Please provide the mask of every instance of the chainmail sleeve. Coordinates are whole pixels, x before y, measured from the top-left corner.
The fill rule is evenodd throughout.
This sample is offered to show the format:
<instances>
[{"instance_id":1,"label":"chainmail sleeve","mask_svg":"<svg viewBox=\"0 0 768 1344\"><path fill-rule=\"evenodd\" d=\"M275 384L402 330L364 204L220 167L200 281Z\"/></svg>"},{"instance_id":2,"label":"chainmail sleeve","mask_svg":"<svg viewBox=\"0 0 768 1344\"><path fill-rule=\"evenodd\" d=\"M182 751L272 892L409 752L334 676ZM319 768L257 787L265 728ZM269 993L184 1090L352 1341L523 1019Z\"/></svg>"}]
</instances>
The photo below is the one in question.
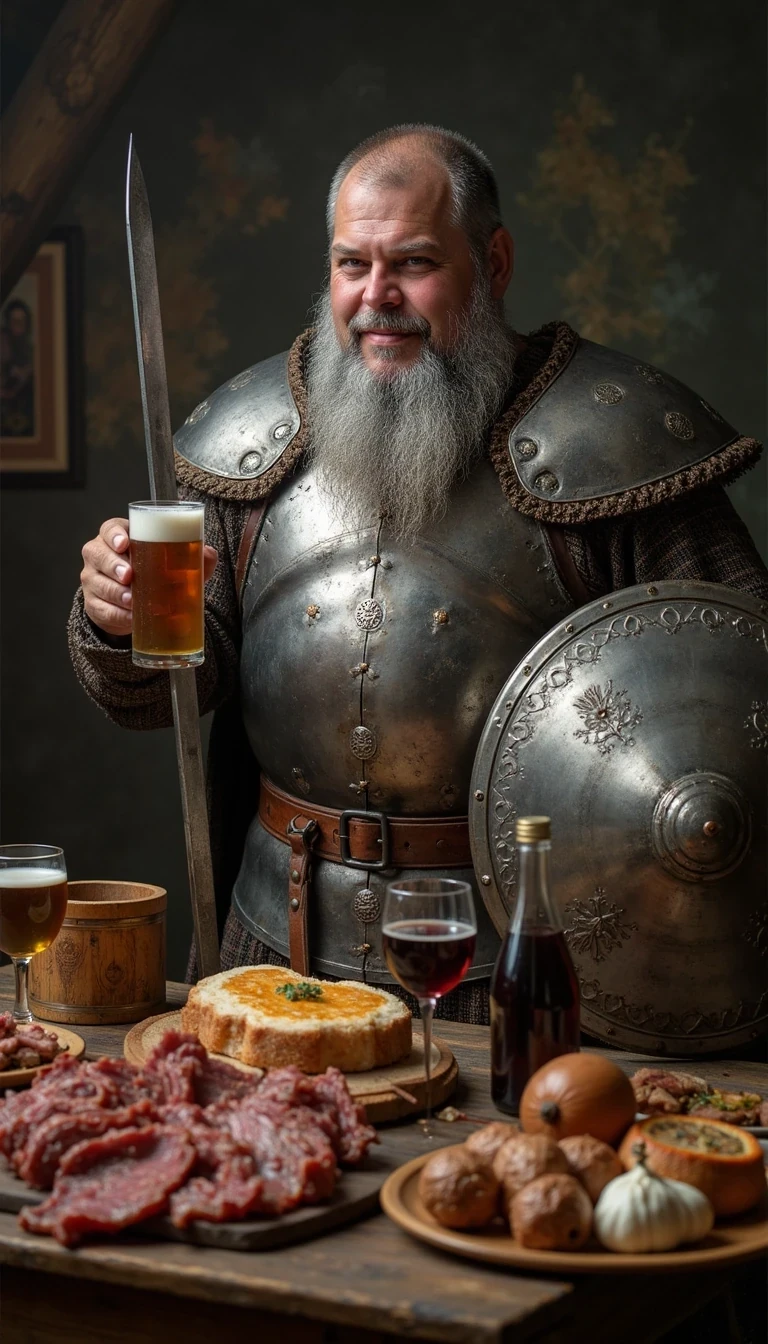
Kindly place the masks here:
<instances>
[{"instance_id":1,"label":"chainmail sleeve","mask_svg":"<svg viewBox=\"0 0 768 1344\"><path fill-rule=\"evenodd\" d=\"M626 517L565 529L566 544L581 579L594 597L636 584L664 580L694 580L720 583L768 601L768 572L747 529L722 488L710 486L671 503Z\"/></svg>"},{"instance_id":2,"label":"chainmail sleeve","mask_svg":"<svg viewBox=\"0 0 768 1344\"><path fill-rule=\"evenodd\" d=\"M85 614L82 588L76 593L68 623L69 650L76 676L91 699L115 722L123 727L146 730L170 726L173 722L169 678L164 670L152 671L133 664L130 647L115 647ZM234 584L237 552L248 510L246 505L217 500L189 487L180 489L180 498L201 500L206 504L205 541L219 551L218 565L205 590L205 661L195 670L200 711L203 715L228 700L237 686L241 634L239 606Z\"/></svg>"}]
</instances>

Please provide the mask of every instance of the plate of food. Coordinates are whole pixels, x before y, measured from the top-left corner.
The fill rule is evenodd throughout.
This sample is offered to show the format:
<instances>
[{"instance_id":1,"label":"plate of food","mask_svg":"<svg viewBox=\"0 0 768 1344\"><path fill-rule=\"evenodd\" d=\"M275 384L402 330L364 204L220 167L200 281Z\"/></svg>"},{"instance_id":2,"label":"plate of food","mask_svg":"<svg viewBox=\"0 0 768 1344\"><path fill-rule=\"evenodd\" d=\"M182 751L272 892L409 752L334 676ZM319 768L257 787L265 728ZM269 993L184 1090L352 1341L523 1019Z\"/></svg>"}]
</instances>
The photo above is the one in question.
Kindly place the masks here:
<instances>
[{"instance_id":1,"label":"plate of food","mask_svg":"<svg viewBox=\"0 0 768 1344\"><path fill-rule=\"evenodd\" d=\"M77 1059L85 1052L85 1042L79 1034L62 1027L45 1028L37 1022L22 1024L15 1021L11 1011L0 1014L0 1091L23 1086L30 1083L62 1053L67 1053Z\"/></svg>"},{"instance_id":2,"label":"plate of food","mask_svg":"<svg viewBox=\"0 0 768 1344\"><path fill-rule=\"evenodd\" d=\"M630 1080L634 1089L639 1119L655 1115L672 1115L691 1114L704 1119L719 1120L741 1127L760 1137L768 1137L768 1100L755 1092L735 1091L720 1087L701 1077L682 1071L656 1067L645 1067L636 1071Z\"/></svg>"},{"instance_id":3,"label":"plate of food","mask_svg":"<svg viewBox=\"0 0 768 1344\"><path fill-rule=\"evenodd\" d=\"M621 1069L603 1057L576 1053L551 1061L531 1077L520 1105L522 1129L501 1120L479 1128L465 1142L419 1156L398 1169L386 1181L380 1194L383 1210L406 1231L429 1244L464 1257L512 1267L560 1273L695 1271L749 1259L768 1250L768 1190L763 1151L755 1136L723 1121L688 1115L658 1115L634 1122L634 1093Z\"/></svg>"}]
</instances>

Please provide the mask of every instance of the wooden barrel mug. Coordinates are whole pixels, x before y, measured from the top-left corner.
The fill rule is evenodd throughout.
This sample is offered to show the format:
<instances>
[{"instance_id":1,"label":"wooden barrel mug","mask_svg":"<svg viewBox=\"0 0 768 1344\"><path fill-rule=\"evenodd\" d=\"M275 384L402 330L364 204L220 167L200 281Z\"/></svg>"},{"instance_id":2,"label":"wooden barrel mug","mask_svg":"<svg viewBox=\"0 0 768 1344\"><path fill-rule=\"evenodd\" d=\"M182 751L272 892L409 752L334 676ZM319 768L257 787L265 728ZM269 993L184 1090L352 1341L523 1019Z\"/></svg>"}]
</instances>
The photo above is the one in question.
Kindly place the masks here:
<instances>
[{"instance_id":1,"label":"wooden barrel mug","mask_svg":"<svg viewBox=\"0 0 768 1344\"><path fill-rule=\"evenodd\" d=\"M61 931L50 947L31 958L29 970L29 1003L35 1017L52 1022L79 1024L102 1024L136 1022L165 1010L167 890L157 886L130 882L76 881L68 883L68 907Z\"/></svg>"}]
</instances>

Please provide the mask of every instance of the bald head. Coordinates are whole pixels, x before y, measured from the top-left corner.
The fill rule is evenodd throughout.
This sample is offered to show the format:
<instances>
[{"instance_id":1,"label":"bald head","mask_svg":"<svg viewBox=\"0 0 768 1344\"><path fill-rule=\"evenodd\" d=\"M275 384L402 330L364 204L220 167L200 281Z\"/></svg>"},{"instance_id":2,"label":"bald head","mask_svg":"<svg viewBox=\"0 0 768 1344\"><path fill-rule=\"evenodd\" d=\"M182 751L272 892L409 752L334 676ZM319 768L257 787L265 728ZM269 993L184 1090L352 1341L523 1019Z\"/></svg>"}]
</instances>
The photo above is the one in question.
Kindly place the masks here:
<instances>
[{"instance_id":1,"label":"bald head","mask_svg":"<svg viewBox=\"0 0 768 1344\"><path fill-rule=\"evenodd\" d=\"M474 254L482 256L492 235L502 224L497 184L490 162L477 146L461 134L428 124L404 124L380 132L364 141L348 154L334 174L328 198L327 219L329 237L333 236L336 207L340 190L348 175L356 171L359 181L395 188L409 186L418 175L436 165L440 167L449 185L453 222L464 231Z\"/></svg>"}]
</instances>

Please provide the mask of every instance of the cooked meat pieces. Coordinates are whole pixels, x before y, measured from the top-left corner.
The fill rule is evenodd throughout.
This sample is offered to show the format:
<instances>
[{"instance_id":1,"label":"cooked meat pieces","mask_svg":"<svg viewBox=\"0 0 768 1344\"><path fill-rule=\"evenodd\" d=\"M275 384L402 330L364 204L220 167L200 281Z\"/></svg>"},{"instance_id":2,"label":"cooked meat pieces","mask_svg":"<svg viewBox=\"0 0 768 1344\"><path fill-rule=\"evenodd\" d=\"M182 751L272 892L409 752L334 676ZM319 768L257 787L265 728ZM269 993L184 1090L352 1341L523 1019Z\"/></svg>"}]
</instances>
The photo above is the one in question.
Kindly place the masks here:
<instances>
[{"instance_id":1,"label":"cooked meat pieces","mask_svg":"<svg viewBox=\"0 0 768 1344\"><path fill-rule=\"evenodd\" d=\"M52 1194L40 1206L23 1208L18 1219L28 1232L53 1234L62 1245L75 1247L86 1235L103 1232L113 1233L163 1211L171 1194L182 1185L194 1165L196 1154L194 1146L183 1131L151 1124L145 1128L114 1131L105 1136L80 1143L65 1154L57 1174Z\"/></svg>"},{"instance_id":2,"label":"cooked meat pieces","mask_svg":"<svg viewBox=\"0 0 768 1344\"><path fill-rule=\"evenodd\" d=\"M658 1114L662 1113L677 1114L686 1108L681 1104L685 1099L707 1090L708 1084L704 1079L688 1074L662 1069L640 1068L630 1080L634 1089L638 1110L648 1114Z\"/></svg>"},{"instance_id":3,"label":"cooked meat pieces","mask_svg":"<svg viewBox=\"0 0 768 1344\"><path fill-rule=\"evenodd\" d=\"M689 1114L705 1119L721 1120L735 1125L754 1126L760 1124L761 1097L757 1094L721 1092L715 1089L694 1098L687 1109Z\"/></svg>"},{"instance_id":4,"label":"cooked meat pieces","mask_svg":"<svg viewBox=\"0 0 768 1344\"><path fill-rule=\"evenodd\" d=\"M154 1109L151 1103L145 1100L119 1110L100 1109L72 1114L57 1113L33 1129L24 1146L15 1154L14 1164L18 1173L29 1185L41 1189L49 1189L53 1184L56 1171L65 1152L87 1139L101 1136L109 1130L133 1128L154 1119Z\"/></svg>"},{"instance_id":5,"label":"cooked meat pieces","mask_svg":"<svg viewBox=\"0 0 768 1344\"><path fill-rule=\"evenodd\" d=\"M335 1188L338 1162L358 1163L378 1136L349 1094L344 1076L335 1068L311 1078L290 1067L267 1075L247 1075L224 1062L210 1059L196 1038L169 1032L142 1070L122 1060L106 1059L84 1063L61 1057L31 1089L0 1104L0 1148L30 1185L54 1190L41 1210L26 1210L24 1225L31 1230L50 1233L69 1246L88 1231L114 1231L159 1210L147 1179L147 1213L136 1213L137 1203L126 1202L127 1223L120 1220L121 1183L131 1162L148 1159L143 1147L120 1136L146 1133L182 1135L193 1152L193 1164L174 1193L166 1191L160 1206L180 1228L199 1218L215 1222L253 1212L275 1214L329 1197ZM94 1206L90 1191L77 1183L75 1195L68 1194L72 1155L84 1150L101 1155L117 1192L115 1216ZM137 1166L139 1204L144 1178ZM111 1173L120 1153L120 1172Z\"/></svg>"},{"instance_id":6,"label":"cooked meat pieces","mask_svg":"<svg viewBox=\"0 0 768 1344\"><path fill-rule=\"evenodd\" d=\"M38 1023L19 1024L15 1022L12 1012L0 1013L0 1071L10 1068L22 1068L37 1067L42 1064L49 1063L62 1053L63 1048L55 1034L46 1030Z\"/></svg>"}]
</instances>

